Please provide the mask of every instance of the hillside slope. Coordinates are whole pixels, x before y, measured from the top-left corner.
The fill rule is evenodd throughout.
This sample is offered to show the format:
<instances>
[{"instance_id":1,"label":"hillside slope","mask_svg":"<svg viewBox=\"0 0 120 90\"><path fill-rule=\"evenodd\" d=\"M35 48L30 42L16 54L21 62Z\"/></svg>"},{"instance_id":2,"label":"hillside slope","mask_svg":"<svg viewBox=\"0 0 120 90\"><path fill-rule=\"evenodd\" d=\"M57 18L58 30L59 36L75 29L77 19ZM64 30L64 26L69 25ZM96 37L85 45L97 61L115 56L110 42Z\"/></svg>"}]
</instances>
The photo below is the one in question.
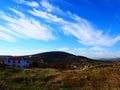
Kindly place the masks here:
<instances>
[{"instance_id":1,"label":"hillside slope","mask_svg":"<svg viewBox=\"0 0 120 90\"><path fill-rule=\"evenodd\" d=\"M107 61L105 62L106 61L101 61L95 60L82 56L76 56L72 54L64 52L58 51L54 51L52 52L48 52L31 55L25 56L23 57L30 61L31 62L33 66L44 67L52 67L50 66L54 67L56 66L60 67L58 66L63 67L65 66L70 67L72 65L79 67L84 67L86 64L87 66L90 65L88 66L95 65L105 63L107 63Z\"/></svg>"},{"instance_id":2,"label":"hillside slope","mask_svg":"<svg viewBox=\"0 0 120 90\"><path fill-rule=\"evenodd\" d=\"M103 61L91 59L83 56L77 56L66 52L58 51L51 51L53 52L48 52L40 53L32 55L22 56L16 56L19 57L23 57L29 61L30 65L30 67L35 67L46 68L50 68L65 69L73 69L73 67L78 68L82 68L86 66L92 66L105 65L113 62L109 61ZM13 57L11 56L1 56L1 59L5 60L6 59L8 58L6 57Z\"/></svg>"}]
</instances>

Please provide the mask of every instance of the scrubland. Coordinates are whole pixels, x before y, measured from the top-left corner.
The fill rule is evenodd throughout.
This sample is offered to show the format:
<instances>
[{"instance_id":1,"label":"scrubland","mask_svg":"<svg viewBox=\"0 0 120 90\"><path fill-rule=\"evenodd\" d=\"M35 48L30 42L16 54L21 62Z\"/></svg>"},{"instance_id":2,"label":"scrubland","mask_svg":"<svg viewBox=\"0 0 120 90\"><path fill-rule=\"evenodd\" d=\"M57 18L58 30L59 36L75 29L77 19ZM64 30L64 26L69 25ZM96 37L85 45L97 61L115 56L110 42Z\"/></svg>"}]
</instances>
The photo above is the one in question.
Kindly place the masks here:
<instances>
[{"instance_id":1,"label":"scrubland","mask_svg":"<svg viewBox=\"0 0 120 90\"><path fill-rule=\"evenodd\" d=\"M64 70L45 68L29 68L31 69L17 68L10 67L2 68L0 70L0 90L120 90L120 66L119 64L115 64L113 65L99 66L95 66L93 67L80 69L72 70Z\"/></svg>"}]
</instances>

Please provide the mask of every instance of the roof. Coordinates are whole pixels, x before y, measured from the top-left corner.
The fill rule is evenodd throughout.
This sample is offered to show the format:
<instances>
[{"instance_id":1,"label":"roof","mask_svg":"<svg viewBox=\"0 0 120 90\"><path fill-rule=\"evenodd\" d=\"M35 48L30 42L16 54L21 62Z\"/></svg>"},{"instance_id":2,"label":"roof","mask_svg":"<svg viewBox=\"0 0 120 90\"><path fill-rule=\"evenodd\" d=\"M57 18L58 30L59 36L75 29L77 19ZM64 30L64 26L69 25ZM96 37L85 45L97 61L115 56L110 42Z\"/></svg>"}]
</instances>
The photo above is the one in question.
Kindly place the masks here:
<instances>
[{"instance_id":1,"label":"roof","mask_svg":"<svg viewBox=\"0 0 120 90\"><path fill-rule=\"evenodd\" d=\"M21 57L11 57L13 58L8 58L8 60L25 60Z\"/></svg>"}]
</instances>

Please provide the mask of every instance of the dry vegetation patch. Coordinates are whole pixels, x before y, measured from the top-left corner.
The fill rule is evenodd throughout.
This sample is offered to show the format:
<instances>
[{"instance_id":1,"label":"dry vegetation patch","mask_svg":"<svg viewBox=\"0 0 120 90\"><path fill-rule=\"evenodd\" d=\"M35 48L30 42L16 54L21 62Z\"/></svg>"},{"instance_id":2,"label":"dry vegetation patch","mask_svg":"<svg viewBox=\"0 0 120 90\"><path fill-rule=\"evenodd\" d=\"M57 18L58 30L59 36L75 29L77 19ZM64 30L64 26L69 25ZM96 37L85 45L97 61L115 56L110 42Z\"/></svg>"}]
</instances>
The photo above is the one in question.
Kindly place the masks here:
<instances>
[{"instance_id":1,"label":"dry vegetation patch","mask_svg":"<svg viewBox=\"0 0 120 90\"><path fill-rule=\"evenodd\" d=\"M5 70L1 70L0 73L0 90L120 90L120 66L118 65L113 65L115 66L98 67L94 67L83 70L61 70L46 68L47 69L39 68L28 69L10 68L6 68Z\"/></svg>"}]
</instances>

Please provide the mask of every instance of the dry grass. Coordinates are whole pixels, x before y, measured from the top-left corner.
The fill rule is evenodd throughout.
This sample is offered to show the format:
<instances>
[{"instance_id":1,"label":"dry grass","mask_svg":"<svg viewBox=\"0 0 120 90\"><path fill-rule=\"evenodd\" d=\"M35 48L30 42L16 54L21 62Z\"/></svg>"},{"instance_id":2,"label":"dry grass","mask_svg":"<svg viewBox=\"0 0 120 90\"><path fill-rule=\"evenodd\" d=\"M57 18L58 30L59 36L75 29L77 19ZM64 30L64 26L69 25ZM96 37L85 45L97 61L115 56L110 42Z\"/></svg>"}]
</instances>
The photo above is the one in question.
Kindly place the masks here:
<instances>
[{"instance_id":1,"label":"dry grass","mask_svg":"<svg viewBox=\"0 0 120 90\"><path fill-rule=\"evenodd\" d=\"M31 69L11 69L1 70L0 73L0 85L1 89L0 90L120 90L120 66L118 65L112 65L114 66L99 67L95 67L89 68L82 70L64 70L48 69L50 68L44 69L37 68Z\"/></svg>"}]
</instances>

